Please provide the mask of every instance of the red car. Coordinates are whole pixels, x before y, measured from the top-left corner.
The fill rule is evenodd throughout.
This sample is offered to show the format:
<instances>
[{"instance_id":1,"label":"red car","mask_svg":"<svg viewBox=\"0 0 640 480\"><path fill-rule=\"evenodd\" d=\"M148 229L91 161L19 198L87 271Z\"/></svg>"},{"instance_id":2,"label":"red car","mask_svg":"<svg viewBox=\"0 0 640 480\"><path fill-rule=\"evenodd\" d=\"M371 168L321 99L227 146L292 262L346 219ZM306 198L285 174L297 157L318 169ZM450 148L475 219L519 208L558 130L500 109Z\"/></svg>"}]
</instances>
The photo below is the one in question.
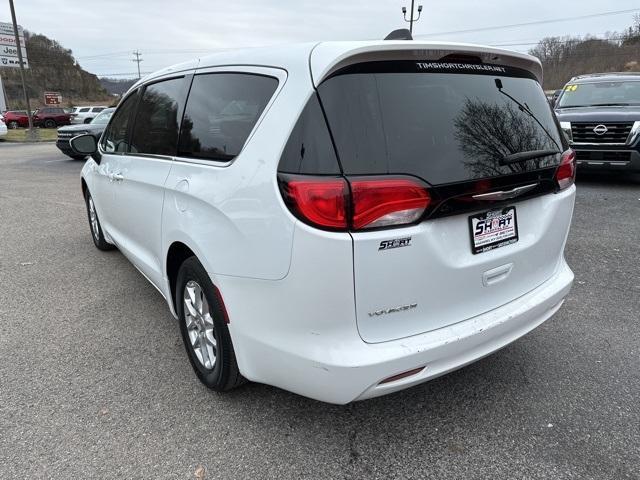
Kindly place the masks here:
<instances>
[{"instance_id":1,"label":"red car","mask_svg":"<svg viewBox=\"0 0 640 480\"><path fill-rule=\"evenodd\" d=\"M20 127L24 128L28 127L28 117L26 111L8 111L3 114L5 122L8 128L13 129Z\"/></svg>"},{"instance_id":2,"label":"red car","mask_svg":"<svg viewBox=\"0 0 640 480\"><path fill-rule=\"evenodd\" d=\"M54 128L58 126L70 124L71 115L62 108L60 107L47 107L36 110L33 119L34 126L41 126L45 128Z\"/></svg>"}]
</instances>

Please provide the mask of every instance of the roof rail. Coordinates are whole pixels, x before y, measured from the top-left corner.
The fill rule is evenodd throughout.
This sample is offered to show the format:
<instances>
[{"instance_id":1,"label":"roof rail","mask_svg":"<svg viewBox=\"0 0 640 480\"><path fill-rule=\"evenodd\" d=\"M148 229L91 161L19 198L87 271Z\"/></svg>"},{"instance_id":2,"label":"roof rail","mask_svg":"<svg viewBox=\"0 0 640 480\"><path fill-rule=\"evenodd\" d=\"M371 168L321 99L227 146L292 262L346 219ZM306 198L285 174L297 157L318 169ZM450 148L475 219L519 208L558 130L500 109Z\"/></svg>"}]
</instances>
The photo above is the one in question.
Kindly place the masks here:
<instances>
[{"instance_id":1,"label":"roof rail","mask_svg":"<svg viewBox=\"0 0 640 480\"><path fill-rule=\"evenodd\" d=\"M413 40L413 38L411 32L407 29L398 29L389 33L384 39L385 40Z\"/></svg>"}]
</instances>

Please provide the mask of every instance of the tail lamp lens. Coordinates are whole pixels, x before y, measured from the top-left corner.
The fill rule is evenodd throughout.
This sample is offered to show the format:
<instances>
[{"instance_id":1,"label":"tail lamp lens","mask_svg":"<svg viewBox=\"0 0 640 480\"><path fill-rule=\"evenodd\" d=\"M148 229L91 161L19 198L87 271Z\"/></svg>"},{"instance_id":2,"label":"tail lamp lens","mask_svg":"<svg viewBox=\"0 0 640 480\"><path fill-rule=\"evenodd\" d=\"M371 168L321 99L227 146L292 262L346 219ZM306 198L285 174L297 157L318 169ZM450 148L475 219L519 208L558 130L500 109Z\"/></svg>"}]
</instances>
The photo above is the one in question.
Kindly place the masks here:
<instances>
[{"instance_id":1,"label":"tail lamp lens","mask_svg":"<svg viewBox=\"0 0 640 480\"><path fill-rule=\"evenodd\" d=\"M282 190L285 200L296 216L307 222L319 227L342 230L347 228L346 200L348 195L348 188L345 180L341 178L333 178L312 177L308 178L296 178L281 182Z\"/></svg>"},{"instance_id":2,"label":"tail lamp lens","mask_svg":"<svg viewBox=\"0 0 640 480\"><path fill-rule=\"evenodd\" d=\"M560 190L570 187L575 182L576 168L576 152L570 149L563 153L560 164L557 169L555 175L555 179Z\"/></svg>"},{"instance_id":3,"label":"tail lamp lens","mask_svg":"<svg viewBox=\"0 0 640 480\"><path fill-rule=\"evenodd\" d=\"M353 179L351 183L353 210L353 226L356 230L406 224L412 223L421 218L430 203L430 196L427 190L418 182L410 179Z\"/></svg>"},{"instance_id":4,"label":"tail lamp lens","mask_svg":"<svg viewBox=\"0 0 640 480\"><path fill-rule=\"evenodd\" d=\"M423 184L416 180L404 178L375 178L359 177L351 179L338 178L291 176L284 175L280 177L281 190L286 203L296 216L307 223L323 228L334 230L345 230L349 228L359 230L407 224L415 222L423 216L431 201L431 197Z\"/></svg>"}]
</instances>

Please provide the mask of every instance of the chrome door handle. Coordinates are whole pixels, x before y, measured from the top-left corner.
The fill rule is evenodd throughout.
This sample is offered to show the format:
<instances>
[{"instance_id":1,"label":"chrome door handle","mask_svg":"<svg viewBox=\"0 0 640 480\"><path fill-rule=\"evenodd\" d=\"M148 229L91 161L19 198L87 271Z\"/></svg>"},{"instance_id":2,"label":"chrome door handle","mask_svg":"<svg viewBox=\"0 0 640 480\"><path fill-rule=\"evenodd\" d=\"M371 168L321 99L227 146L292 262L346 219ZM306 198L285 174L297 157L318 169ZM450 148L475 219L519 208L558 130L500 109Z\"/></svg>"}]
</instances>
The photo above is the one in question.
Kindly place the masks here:
<instances>
[{"instance_id":1,"label":"chrome door handle","mask_svg":"<svg viewBox=\"0 0 640 480\"><path fill-rule=\"evenodd\" d=\"M122 174L118 173L114 173L110 175L110 177L113 181L117 181L119 182L124 180L124 176Z\"/></svg>"}]
</instances>

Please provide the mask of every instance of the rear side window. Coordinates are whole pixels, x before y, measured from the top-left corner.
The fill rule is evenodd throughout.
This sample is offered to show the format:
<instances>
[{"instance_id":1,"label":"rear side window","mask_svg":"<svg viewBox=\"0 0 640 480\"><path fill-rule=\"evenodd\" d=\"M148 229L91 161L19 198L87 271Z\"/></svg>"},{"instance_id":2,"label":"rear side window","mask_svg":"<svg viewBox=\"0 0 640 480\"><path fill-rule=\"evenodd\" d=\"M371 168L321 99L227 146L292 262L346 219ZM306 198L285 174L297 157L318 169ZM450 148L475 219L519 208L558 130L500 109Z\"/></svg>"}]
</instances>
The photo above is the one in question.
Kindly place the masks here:
<instances>
[{"instance_id":1,"label":"rear side window","mask_svg":"<svg viewBox=\"0 0 640 480\"><path fill-rule=\"evenodd\" d=\"M162 81L149 85L145 89L138 107L132 135L131 148L131 153L157 154L173 156L176 152L181 113L183 109L186 95L186 85L184 77Z\"/></svg>"},{"instance_id":2,"label":"rear side window","mask_svg":"<svg viewBox=\"0 0 640 480\"><path fill-rule=\"evenodd\" d=\"M279 171L283 173L304 174L339 174L340 171L329 132L316 94L314 93L303 110L288 140L280 160Z\"/></svg>"},{"instance_id":3,"label":"rear side window","mask_svg":"<svg viewBox=\"0 0 640 480\"><path fill-rule=\"evenodd\" d=\"M345 174L407 174L419 177L433 185L439 185L530 171L557 165L561 155L554 155L502 166L501 161L506 155L531 150L564 150L563 141L541 87L532 75L522 70L496 65L401 61L397 62L374 62L356 65L323 82L318 90Z\"/></svg>"},{"instance_id":4,"label":"rear side window","mask_svg":"<svg viewBox=\"0 0 640 480\"><path fill-rule=\"evenodd\" d=\"M78 110L80 111L79 112L83 113L91 111L90 110L90 108L82 108Z\"/></svg>"},{"instance_id":5,"label":"rear side window","mask_svg":"<svg viewBox=\"0 0 640 480\"><path fill-rule=\"evenodd\" d=\"M128 132L132 114L135 108L138 98L138 93L136 92L129 95L118 108L114 114L109 124L102 137L101 144L105 153L123 153L128 151L129 147L129 143Z\"/></svg>"},{"instance_id":6,"label":"rear side window","mask_svg":"<svg viewBox=\"0 0 640 480\"><path fill-rule=\"evenodd\" d=\"M218 161L228 161L238 155L256 123L276 90L278 82L275 78L261 75L234 73L214 73L196 75L193 80L182 124L178 152L179 156Z\"/></svg>"},{"instance_id":7,"label":"rear side window","mask_svg":"<svg viewBox=\"0 0 640 480\"><path fill-rule=\"evenodd\" d=\"M98 113L104 110L104 107L96 107L92 109L93 114L94 113Z\"/></svg>"}]
</instances>

